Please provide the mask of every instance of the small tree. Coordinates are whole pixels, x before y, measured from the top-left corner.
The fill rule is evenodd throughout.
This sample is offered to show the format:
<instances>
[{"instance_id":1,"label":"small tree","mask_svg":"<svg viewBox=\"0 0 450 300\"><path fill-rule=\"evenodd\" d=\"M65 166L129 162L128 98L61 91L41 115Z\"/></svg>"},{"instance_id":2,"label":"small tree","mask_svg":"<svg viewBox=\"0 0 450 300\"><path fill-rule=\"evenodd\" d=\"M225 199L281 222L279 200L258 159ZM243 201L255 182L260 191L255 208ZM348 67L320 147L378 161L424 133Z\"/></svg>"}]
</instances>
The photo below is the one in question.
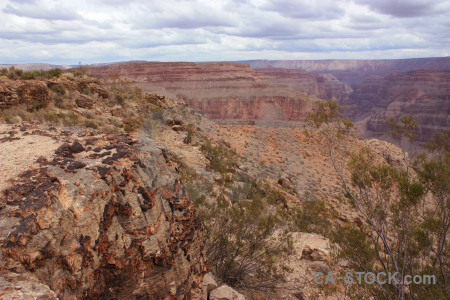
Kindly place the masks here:
<instances>
[{"instance_id":1,"label":"small tree","mask_svg":"<svg viewBox=\"0 0 450 300\"><path fill-rule=\"evenodd\" d=\"M337 229L334 238L341 246L341 255L353 262L355 268L368 272L381 272L395 274L396 279L389 284L371 286L367 287L371 294L381 298L396 299L432 297L445 299L449 297L448 243L447 239L450 223L449 212L450 160L448 150L433 143L433 147L442 151L431 158L424 154L418 159L409 158L404 151L405 167L395 167L377 158L368 147L352 153L346 151L346 139L350 132L351 122L342 118L340 107L336 102L322 101L317 103L317 109L309 118L309 124L316 128L313 134L323 139L325 148L332 164L342 183L347 197L364 219L366 226L359 230L348 225ZM391 128L391 136L399 140L405 139L411 144L415 144L415 132L417 125L411 116L403 116L398 123L392 118L388 123ZM426 274L435 275L438 279L438 285L409 285L403 280L406 275ZM448 144L449 133L446 140L440 135L440 145ZM351 178L346 177L344 172L346 168L351 172ZM361 242L361 237L366 237L370 243Z\"/></svg>"},{"instance_id":2,"label":"small tree","mask_svg":"<svg viewBox=\"0 0 450 300\"><path fill-rule=\"evenodd\" d=\"M261 199L253 199L251 202L244 201L233 204L223 204L210 211L211 220L206 221L207 238L207 255L214 273L220 280L234 287L260 290L276 288L283 280L288 267L283 264L283 257L290 252L289 236L282 234L275 238L273 232L280 227L281 220L275 209L268 211L266 202Z\"/></svg>"}]
</instances>

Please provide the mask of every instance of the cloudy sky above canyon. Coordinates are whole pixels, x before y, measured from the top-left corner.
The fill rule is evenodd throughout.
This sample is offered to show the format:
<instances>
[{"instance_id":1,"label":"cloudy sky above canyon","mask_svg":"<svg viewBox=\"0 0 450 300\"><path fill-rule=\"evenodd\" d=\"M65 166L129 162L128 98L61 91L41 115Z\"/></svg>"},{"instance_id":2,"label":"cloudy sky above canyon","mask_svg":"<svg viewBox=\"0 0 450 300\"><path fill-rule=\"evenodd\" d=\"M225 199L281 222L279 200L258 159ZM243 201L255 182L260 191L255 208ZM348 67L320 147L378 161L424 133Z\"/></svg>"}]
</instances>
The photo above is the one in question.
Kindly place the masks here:
<instances>
[{"instance_id":1,"label":"cloudy sky above canyon","mask_svg":"<svg viewBox=\"0 0 450 300\"><path fill-rule=\"evenodd\" d=\"M34 62L45 62L63 64L93 63L134 60L178 61L222 61L256 59L368 59L450 56L450 0L426 0L231 0L227 1L197 0L180 1L173 0L0 0L0 64Z\"/></svg>"}]
</instances>

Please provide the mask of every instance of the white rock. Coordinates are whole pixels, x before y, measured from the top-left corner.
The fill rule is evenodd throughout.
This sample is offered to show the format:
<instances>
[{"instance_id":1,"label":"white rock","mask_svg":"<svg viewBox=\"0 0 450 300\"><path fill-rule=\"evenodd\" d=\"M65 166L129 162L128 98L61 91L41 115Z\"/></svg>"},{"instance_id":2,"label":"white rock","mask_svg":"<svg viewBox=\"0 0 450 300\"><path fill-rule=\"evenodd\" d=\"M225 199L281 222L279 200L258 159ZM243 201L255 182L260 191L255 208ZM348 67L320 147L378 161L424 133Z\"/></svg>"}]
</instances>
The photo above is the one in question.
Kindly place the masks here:
<instances>
[{"instance_id":1,"label":"white rock","mask_svg":"<svg viewBox=\"0 0 450 300\"><path fill-rule=\"evenodd\" d=\"M223 285L218 288L214 289L210 294L210 300L245 300L245 297L230 287L226 285Z\"/></svg>"},{"instance_id":2,"label":"white rock","mask_svg":"<svg viewBox=\"0 0 450 300\"><path fill-rule=\"evenodd\" d=\"M217 288L218 286L212 274L209 272L204 275L201 285L202 287L207 293L208 294L213 290Z\"/></svg>"}]
</instances>

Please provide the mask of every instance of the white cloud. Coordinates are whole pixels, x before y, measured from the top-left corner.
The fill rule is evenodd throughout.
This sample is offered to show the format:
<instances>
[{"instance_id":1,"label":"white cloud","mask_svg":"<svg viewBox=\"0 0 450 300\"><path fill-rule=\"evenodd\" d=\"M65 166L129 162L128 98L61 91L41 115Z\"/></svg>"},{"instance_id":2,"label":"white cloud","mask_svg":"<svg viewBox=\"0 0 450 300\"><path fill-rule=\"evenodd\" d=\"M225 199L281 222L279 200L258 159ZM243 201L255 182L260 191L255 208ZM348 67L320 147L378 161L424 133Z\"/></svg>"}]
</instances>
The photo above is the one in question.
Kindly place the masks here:
<instances>
[{"instance_id":1,"label":"white cloud","mask_svg":"<svg viewBox=\"0 0 450 300\"><path fill-rule=\"evenodd\" d=\"M193 61L240 60L261 58L275 59L376 58L385 58L443 56L449 55L450 44L449 1L407 0L326 0L320 1L298 0L226 0L220 1L198 0L167 0L163 1L135 0L68 0L0 0L0 63L33 62L88 63L129 60Z\"/></svg>"}]
</instances>

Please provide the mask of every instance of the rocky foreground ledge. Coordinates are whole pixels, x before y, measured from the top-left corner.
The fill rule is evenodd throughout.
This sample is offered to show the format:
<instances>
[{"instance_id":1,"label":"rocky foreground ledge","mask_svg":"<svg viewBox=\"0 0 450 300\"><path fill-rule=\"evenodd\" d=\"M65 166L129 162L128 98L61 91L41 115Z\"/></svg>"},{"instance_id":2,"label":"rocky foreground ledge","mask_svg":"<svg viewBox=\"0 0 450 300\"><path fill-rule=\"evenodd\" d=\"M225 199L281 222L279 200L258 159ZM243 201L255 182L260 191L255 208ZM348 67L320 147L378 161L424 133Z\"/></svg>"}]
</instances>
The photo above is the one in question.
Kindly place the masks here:
<instances>
[{"instance_id":1,"label":"rocky foreground ledge","mask_svg":"<svg viewBox=\"0 0 450 300\"><path fill-rule=\"evenodd\" d=\"M11 150L7 153L2 153L2 182L8 178L8 168L15 173L21 162L7 163L8 155L17 159L22 151L25 160L33 155L39 157L23 167L21 173L2 186L0 197L0 298L61 299L148 299L181 298L194 294L206 272L206 263L201 226L192 203L187 197L179 179L177 164L171 161L167 151L150 140L138 139L130 135L120 135L81 130L65 130L24 123L20 125L3 125L0 129L0 148ZM38 156L39 142L47 142L49 146L46 153Z\"/></svg>"}]
</instances>

